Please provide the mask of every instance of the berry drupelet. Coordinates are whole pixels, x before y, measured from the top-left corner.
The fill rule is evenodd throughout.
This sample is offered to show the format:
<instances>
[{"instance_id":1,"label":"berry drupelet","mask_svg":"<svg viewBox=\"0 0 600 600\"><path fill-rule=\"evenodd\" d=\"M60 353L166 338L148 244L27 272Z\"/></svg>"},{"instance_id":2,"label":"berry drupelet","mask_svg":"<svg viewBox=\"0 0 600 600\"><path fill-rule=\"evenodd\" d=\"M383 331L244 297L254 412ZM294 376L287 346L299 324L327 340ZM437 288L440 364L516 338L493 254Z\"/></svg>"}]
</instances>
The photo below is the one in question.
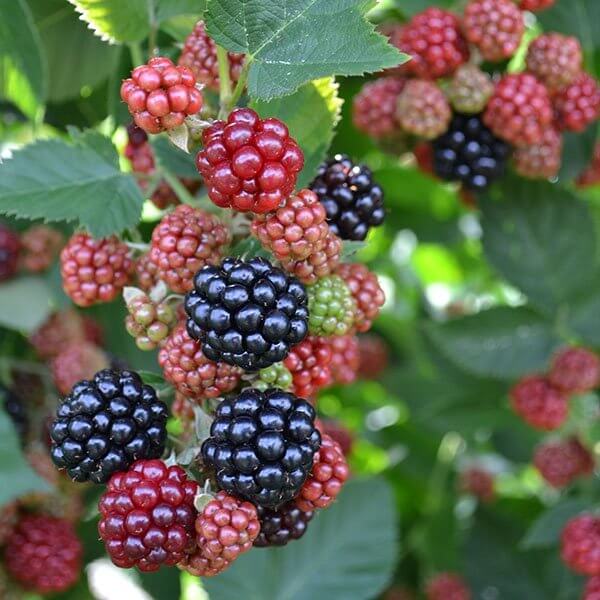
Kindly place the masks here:
<instances>
[{"instance_id":1,"label":"berry drupelet","mask_svg":"<svg viewBox=\"0 0 600 600\"><path fill-rule=\"evenodd\" d=\"M383 189L373 180L371 171L364 165L355 165L348 156L339 154L320 165L316 177L309 187L316 193L325 208L329 225L332 232L343 239L356 240L364 240L370 228L382 224L385 216L385 212L383 204Z\"/></svg>"},{"instance_id":2,"label":"berry drupelet","mask_svg":"<svg viewBox=\"0 0 600 600\"><path fill-rule=\"evenodd\" d=\"M309 402L274 387L263 392L249 387L232 399L223 400L217 407L209 438L203 444L201 450L204 465L214 469L218 486L231 494L247 499L259 506L276 507L294 498L299 492L311 470L315 454L320 447L321 437L315 425L315 411Z\"/></svg>"},{"instance_id":3,"label":"berry drupelet","mask_svg":"<svg viewBox=\"0 0 600 600\"><path fill-rule=\"evenodd\" d=\"M284 365L290 372L292 376L292 391L298 396L308 399L313 398L317 391L331 384L332 376L330 365L332 358L332 349L327 339L315 336L309 336L302 342L294 346L284 361Z\"/></svg>"},{"instance_id":4,"label":"berry drupelet","mask_svg":"<svg viewBox=\"0 0 600 600\"><path fill-rule=\"evenodd\" d=\"M21 248L21 243L19 237L15 231L0 223L0 282L7 280L14 276L17 270L18 266L19 253Z\"/></svg>"},{"instance_id":5,"label":"berry drupelet","mask_svg":"<svg viewBox=\"0 0 600 600\"><path fill-rule=\"evenodd\" d=\"M258 257L247 261L231 258L225 259L220 266L205 266L194 277L194 289L186 295L184 306L188 316L187 329L190 336L202 343L202 350L206 357L214 361L221 361L251 371L259 370L284 359L292 346L302 341L308 332L307 294L304 286L295 278L286 274L266 260Z\"/></svg>"},{"instance_id":6,"label":"berry drupelet","mask_svg":"<svg viewBox=\"0 0 600 600\"><path fill-rule=\"evenodd\" d=\"M105 483L113 473L128 469L133 462L141 458L159 458L164 451L168 411L166 405L157 399L156 391L150 386L143 384L139 375L133 372L106 369L97 373L91 381L84 380L76 384L57 409L56 418L49 429L52 442L51 455L54 462L59 468L65 468L73 480Z\"/></svg>"},{"instance_id":7,"label":"berry drupelet","mask_svg":"<svg viewBox=\"0 0 600 600\"><path fill-rule=\"evenodd\" d=\"M261 528L259 534L254 543L255 547L285 546L288 542L299 539L303 536L314 514L312 511L306 512L299 509L293 501L278 508L273 509L258 507L258 514Z\"/></svg>"},{"instance_id":8,"label":"berry drupelet","mask_svg":"<svg viewBox=\"0 0 600 600\"><path fill-rule=\"evenodd\" d=\"M560 129L576 132L581 132L600 117L600 86L594 77L586 73L581 73L571 84L563 88L553 97L553 101L557 122Z\"/></svg>"},{"instance_id":9,"label":"berry drupelet","mask_svg":"<svg viewBox=\"0 0 600 600\"><path fill-rule=\"evenodd\" d=\"M460 181L467 189L480 191L485 189L494 181L504 174L510 151L508 144L494 136L488 128L483 124L481 116L471 115L455 114L447 132L433 142L433 166L435 174L443 180L452 181Z\"/></svg>"}]
</instances>

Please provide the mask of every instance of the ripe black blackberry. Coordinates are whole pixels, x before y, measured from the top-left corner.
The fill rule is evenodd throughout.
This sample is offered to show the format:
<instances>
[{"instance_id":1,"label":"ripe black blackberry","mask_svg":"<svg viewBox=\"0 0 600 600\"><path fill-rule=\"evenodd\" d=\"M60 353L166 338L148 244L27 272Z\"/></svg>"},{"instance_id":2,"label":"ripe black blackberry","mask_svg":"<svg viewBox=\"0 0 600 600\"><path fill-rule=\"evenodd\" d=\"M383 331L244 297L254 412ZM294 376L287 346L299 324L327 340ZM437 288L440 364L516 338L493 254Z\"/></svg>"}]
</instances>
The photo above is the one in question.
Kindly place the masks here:
<instances>
[{"instance_id":1,"label":"ripe black blackberry","mask_svg":"<svg viewBox=\"0 0 600 600\"><path fill-rule=\"evenodd\" d=\"M320 449L321 437L315 425L315 410L308 402L292 394L273 387L264 392L249 387L233 398L224 400L218 405L209 438L203 443L201 450L204 465L214 469L218 486L234 496L246 498L256 505L266 507L277 507L295 498L311 471L315 454Z\"/></svg>"},{"instance_id":2,"label":"ripe black blackberry","mask_svg":"<svg viewBox=\"0 0 600 600\"><path fill-rule=\"evenodd\" d=\"M143 384L138 374L131 371L119 371L105 369L98 372L91 381L85 380L77 383L58 407L55 420L51 423L50 434L52 440L51 457L58 468L65 468L74 481L92 481L96 483L105 483L113 473L127 470L136 460L159 458L164 451L168 411L166 405L158 399L155 391L151 386Z\"/></svg>"},{"instance_id":3,"label":"ripe black blackberry","mask_svg":"<svg viewBox=\"0 0 600 600\"><path fill-rule=\"evenodd\" d=\"M382 225L385 215L383 203L383 191L380 185L373 182L371 171L364 165L355 165L348 156L338 154L320 165L316 177L309 186L318 196L326 210L328 223L331 229L335 234L343 239L354 240L364 240L370 227Z\"/></svg>"},{"instance_id":4,"label":"ripe black blackberry","mask_svg":"<svg viewBox=\"0 0 600 600\"><path fill-rule=\"evenodd\" d=\"M194 278L194 289L186 295L184 306L188 316L187 329L190 336L202 343L202 352L211 360L238 366L248 371L255 371L269 366L284 359L292 346L299 343L306 337L308 329L308 301L305 287L294 277L271 265L269 261L258 257L247 261L228 257L218 266L206 266L199 270Z\"/></svg>"},{"instance_id":5,"label":"ripe black blackberry","mask_svg":"<svg viewBox=\"0 0 600 600\"><path fill-rule=\"evenodd\" d=\"M277 509L267 509L260 507L258 509L258 515L261 527L259 535L254 542L254 546L261 547L280 546L284 546L290 541L300 539L304 534L311 519L313 518L314 512L304 512L299 509L294 502L290 502Z\"/></svg>"},{"instance_id":6,"label":"ripe black blackberry","mask_svg":"<svg viewBox=\"0 0 600 600\"><path fill-rule=\"evenodd\" d=\"M434 154L433 165L435 174L442 179L450 181L460 181L469 190L480 191L484 190L495 180L499 178L504 174L511 147L505 142L494 136L488 128L484 125L480 115L464 115L456 112L447 132L432 142Z\"/></svg>"},{"instance_id":7,"label":"ripe black blackberry","mask_svg":"<svg viewBox=\"0 0 600 600\"><path fill-rule=\"evenodd\" d=\"M11 419L22 443L24 443L29 429L29 421L25 405L20 397L16 395L13 391L0 384L0 401L1 399L5 411Z\"/></svg>"}]
</instances>

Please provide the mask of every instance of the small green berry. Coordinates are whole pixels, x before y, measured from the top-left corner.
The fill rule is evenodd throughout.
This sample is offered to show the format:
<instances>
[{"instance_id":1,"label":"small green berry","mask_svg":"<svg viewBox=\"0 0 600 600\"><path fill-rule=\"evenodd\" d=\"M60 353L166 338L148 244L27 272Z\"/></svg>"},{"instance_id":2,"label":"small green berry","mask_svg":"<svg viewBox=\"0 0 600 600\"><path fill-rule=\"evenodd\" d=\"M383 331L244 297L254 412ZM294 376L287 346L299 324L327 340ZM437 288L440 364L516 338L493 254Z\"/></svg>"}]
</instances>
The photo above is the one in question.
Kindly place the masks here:
<instances>
[{"instance_id":1,"label":"small green berry","mask_svg":"<svg viewBox=\"0 0 600 600\"><path fill-rule=\"evenodd\" d=\"M350 330L355 318L355 303L350 290L342 278L336 275L320 278L315 284L307 286L309 311L309 330L311 334L321 336L344 335Z\"/></svg>"},{"instance_id":2,"label":"small green berry","mask_svg":"<svg viewBox=\"0 0 600 600\"><path fill-rule=\"evenodd\" d=\"M263 369L258 372L258 379L253 383L253 387L263 391L271 387L276 387L285 390L289 390L292 383L292 376L290 372L283 363L276 363L264 369Z\"/></svg>"}]
</instances>

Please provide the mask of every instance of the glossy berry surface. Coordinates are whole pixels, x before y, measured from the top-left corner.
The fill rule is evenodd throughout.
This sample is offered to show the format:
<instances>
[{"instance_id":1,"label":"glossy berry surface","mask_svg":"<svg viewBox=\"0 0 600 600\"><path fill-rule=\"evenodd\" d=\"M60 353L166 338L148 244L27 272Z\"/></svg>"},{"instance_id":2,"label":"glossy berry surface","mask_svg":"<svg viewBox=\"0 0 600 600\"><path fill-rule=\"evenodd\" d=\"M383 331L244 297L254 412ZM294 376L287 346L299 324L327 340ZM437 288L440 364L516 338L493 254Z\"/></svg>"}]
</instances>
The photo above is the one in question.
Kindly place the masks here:
<instances>
[{"instance_id":1,"label":"glossy berry surface","mask_svg":"<svg viewBox=\"0 0 600 600\"><path fill-rule=\"evenodd\" d=\"M210 199L218 206L259 213L274 211L294 190L298 173L302 170L304 163L303 153L283 122L274 118L261 119L256 112L247 108L238 108L231 113L226 121L216 121L202 132L203 149L197 154L196 165L205 181Z\"/></svg>"},{"instance_id":2,"label":"glossy berry surface","mask_svg":"<svg viewBox=\"0 0 600 600\"><path fill-rule=\"evenodd\" d=\"M290 502L276 509L258 507L258 512L261 528L260 532L253 546L260 547L284 546L291 541L299 539L303 536L306 531L308 524L314 516L313 511L305 512L299 509L294 502Z\"/></svg>"},{"instance_id":3,"label":"glossy berry surface","mask_svg":"<svg viewBox=\"0 0 600 600\"><path fill-rule=\"evenodd\" d=\"M446 131L451 119L451 108L443 92L434 82L423 80L409 80L400 94L397 105L397 117L403 129L410 134L429 140L434 139Z\"/></svg>"},{"instance_id":4,"label":"glossy berry surface","mask_svg":"<svg viewBox=\"0 0 600 600\"><path fill-rule=\"evenodd\" d=\"M358 338L354 335L336 335L328 338L327 341L331 349L332 354L330 366L333 382L339 384L348 385L356 380L360 364L359 343Z\"/></svg>"},{"instance_id":5,"label":"glossy berry surface","mask_svg":"<svg viewBox=\"0 0 600 600\"><path fill-rule=\"evenodd\" d=\"M22 517L8 539L4 553L4 563L8 572L21 585L28 590L42 594L47 594L66 591L76 583L81 573L83 548L71 524L67 521L43 515L36 516L30 515Z\"/></svg>"},{"instance_id":6,"label":"glossy berry surface","mask_svg":"<svg viewBox=\"0 0 600 600\"><path fill-rule=\"evenodd\" d=\"M106 369L97 373L92 380L79 382L59 406L50 428L50 434L52 441L51 456L57 467L66 469L70 477L76 481L91 481L104 484L115 472L127 470L133 462L141 458L159 458L164 450L166 435L166 421L168 412L165 404L158 400L155 390L150 386L143 384L140 377L135 372Z\"/></svg>"},{"instance_id":7,"label":"glossy berry surface","mask_svg":"<svg viewBox=\"0 0 600 600\"><path fill-rule=\"evenodd\" d=\"M123 81L120 91L121 99L127 104L129 111L132 115L137 126L149 133L155 134L183 125L186 116L195 114L202 108L203 102L202 94L196 87L196 80L191 70L184 66L177 66L167 57L152 57L147 64L136 67L131 73L131 77Z\"/></svg>"},{"instance_id":8,"label":"glossy berry surface","mask_svg":"<svg viewBox=\"0 0 600 600\"><path fill-rule=\"evenodd\" d=\"M482 112L494 91L494 86L490 76L475 65L471 64L467 64L462 66L457 70L449 84L447 94L452 107L459 113L474 114Z\"/></svg>"},{"instance_id":9,"label":"glossy berry surface","mask_svg":"<svg viewBox=\"0 0 600 600\"><path fill-rule=\"evenodd\" d=\"M569 520L561 533L561 557L568 567L579 574L591 576L600 575L600 519L592 514L585 513Z\"/></svg>"},{"instance_id":10,"label":"glossy berry surface","mask_svg":"<svg viewBox=\"0 0 600 600\"><path fill-rule=\"evenodd\" d=\"M548 442L537 447L534 454L533 463L546 482L557 489L567 486L577 478L591 474L594 467L594 460L592 455L581 443L577 438L573 437L568 439Z\"/></svg>"},{"instance_id":11,"label":"glossy berry surface","mask_svg":"<svg viewBox=\"0 0 600 600\"><path fill-rule=\"evenodd\" d=\"M52 360L51 367L52 375L54 383L58 391L62 395L67 395L75 384L82 380L94 378L95 373L109 366L109 361L107 356L101 349L91 342L81 341L70 345L63 350Z\"/></svg>"},{"instance_id":12,"label":"glossy berry surface","mask_svg":"<svg viewBox=\"0 0 600 600\"><path fill-rule=\"evenodd\" d=\"M464 580L456 573L440 573L429 579L426 585L426 596L427 600L471 600L471 594Z\"/></svg>"},{"instance_id":13,"label":"glossy berry surface","mask_svg":"<svg viewBox=\"0 0 600 600\"><path fill-rule=\"evenodd\" d=\"M455 114L447 132L433 142L433 165L434 173L443 180L461 182L467 189L479 191L484 190L492 183L504 175L510 151L508 144L495 136L483 123L481 117L477 115L469 115Z\"/></svg>"},{"instance_id":14,"label":"glossy berry surface","mask_svg":"<svg viewBox=\"0 0 600 600\"><path fill-rule=\"evenodd\" d=\"M143 572L155 571L161 566L172 566L184 559L185 555L194 549L194 524L197 513L193 503L199 485L189 478L180 466L167 467L161 460L140 460L134 464L130 470L114 474L99 502L100 520L98 526L100 536L113 563L122 568L138 567Z\"/></svg>"},{"instance_id":15,"label":"glossy berry surface","mask_svg":"<svg viewBox=\"0 0 600 600\"><path fill-rule=\"evenodd\" d=\"M521 147L516 149L513 156L514 164L516 172L523 177L534 179L546 179L556 177L559 173L562 162L563 136L553 127L548 127L544 132L543 137L540 143Z\"/></svg>"},{"instance_id":16,"label":"glossy berry surface","mask_svg":"<svg viewBox=\"0 0 600 600\"><path fill-rule=\"evenodd\" d=\"M571 84L561 89L553 98L557 122L560 128L575 132L581 132L600 117L600 87L595 79L587 73L581 73Z\"/></svg>"},{"instance_id":17,"label":"glossy berry surface","mask_svg":"<svg viewBox=\"0 0 600 600\"><path fill-rule=\"evenodd\" d=\"M343 239L356 240L364 240L371 227L381 225L385 217L385 211L383 203L384 195L381 186L373 181L372 172L364 165L354 164L348 156L339 154L320 165L316 177L309 186L314 191L325 208L330 229L336 235Z\"/></svg>"},{"instance_id":18,"label":"glossy berry surface","mask_svg":"<svg viewBox=\"0 0 600 600\"><path fill-rule=\"evenodd\" d=\"M311 469L314 457L320 446L321 438L315 426L315 411L309 403L290 393L274 388L263 392L249 387L234 398L223 400L217 407L209 438L203 443L201 451L204 464L215 471L216 479L220 488L235 496L247 499L258 506L276 507L296 497Z\"/></svg>"},{"instance_id":19,"label":"glossy berry surface","mask_svg":"<svg viewBox=\"0 0 600 600\"><path fill-rule=\"evenodd\" d=\"M188 316L187 329L190 336L201 342L204 355L211 360L224 362L251 371L261 369L284 359L292 345L299 343L305 338L308 330L307 294L304 286L295 278L288 275L264 259L258 257L247 261L231 258L225 259L220 266L208 266L201 269L194 278L194 289L186 295L184 305Z\"/></svg>"},{"instance_id":20,"label":"glossy berry surface","mask_svg":"<svg viewBox=\"0 0 600 600\"><path fill-rule=\"evenodd\" d=\"M584 393L594 390L600 383L600 358L593 352L581 347L568 347L559 351L553 358L548 379L552 385L566 393Z\"/></svg>"},{"instance_id":21,"label":"glossy berry surface","mask_svg":"<svg viewBox=\"0 0 600 600\"><path fill-rule=\"evenodd\" d=\"M313 336L309 336L301 343L293 347L283 363L292 375L292 389L295 394L303 398L312 399L319 389L332 384L332 375L330 365L332 357L332 351L327 339Z\"/></svg>"},{"instance_id":22,"label":"glossy berry surface","mask_svg":"<svg viewBox=\"0 0 600 600\"><path fill-rule=\"evenodd\" d=\"M583 53L580 43L576 38L555 33L548 33L539 36L531 43L528 49L526 59L527 70L537 77L539 81L546 85L549 90L557 90L571 84L581 72L583 61Z\"/></svg>"},{"instance_id":23,"label":"glossy berry surface","mask_svg":"<svg viewBox=\"0 0 600 600\"><path fill-rule=\"evenodd\" d=\"M0 282L7 280L14 276L18 267L19 252L21 246L18 234L0 222Z\"/></svg>"},{"instance_id":24,"label":"glossy berry surface","mask_svg":"<svg viewBox=\"0 0 600 600\"><path fill-rule=\"evenodd\" d=\"M150 260L149 252L141 256L135 263L135 274L137 283L141 289L148 292L157 284L160 279L160 275L158 269L158 265Z\"/></svg>"},{"instance_id":25,"label":"glossy berry surface","mask_svg":"<svg viewBox=\"0 0 600 600\"><path fill-rule=\"evenodd\" d=\"M554 430L561 426L567 418L568 410L567 398L563 393L551 385L545 377L533 375L521 379L510 391L511 403L514 411L526 422L533 427L542 430Z\"/></svg>"},{"instance_id":26,"label":"glossy berry surface","mask_svg":"<svg viewBox=\"0 0 600 600\"><path fill-rule=\"evenodd\" d=\"M346 334L354 323L355 303L349 288L343 280L337 275L332 275L320 279L314 284L307 287L309 316L309 332L313 335L321 336L342 335Z\"/></svg>"}]
</instances>

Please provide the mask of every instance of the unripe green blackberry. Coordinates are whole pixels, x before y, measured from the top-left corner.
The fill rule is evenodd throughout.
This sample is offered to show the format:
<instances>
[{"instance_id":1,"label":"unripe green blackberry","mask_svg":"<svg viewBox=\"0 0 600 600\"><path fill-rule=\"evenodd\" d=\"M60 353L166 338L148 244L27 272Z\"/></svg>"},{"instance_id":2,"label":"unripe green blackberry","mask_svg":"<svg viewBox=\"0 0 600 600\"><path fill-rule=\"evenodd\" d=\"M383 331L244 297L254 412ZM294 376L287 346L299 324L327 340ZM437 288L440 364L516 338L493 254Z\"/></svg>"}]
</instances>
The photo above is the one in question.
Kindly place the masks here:
<instances>
[{"instance_id":1,"label":"unripe green blackberry","mask_svg":"<svg viewBox=\"0 0 600 600\"><path fill-rule=\"evenodd\" d=\"M356 305L349 287L339 275L331 275L322 278L312 285L307 286L309 313L309 331L312 335L325 336L346 334L354 323Z\"/></svg>"},{"instance_id":2,"label":"unripe green blackberry","mask_svg":"<svg viewBox=\"0 0 600 600\"><path fill-rule=\"evenodd\" d=\"M459 68L450 82L447 92L448 99L455 110L464 114L474 114L482 112L494 91L494 85L490 76L475 65L471 64L465 64Z\"/></svg>"},{"instance_id":3,"label":"unripe green blackberry","mask_svg":"<svg viewBox=\"0 0 600 600\"><path fill-rule=\"evenodd\" d=\"M279 388L288 391L291 389L292 383L292 374L281 361L259 371L258 374L258 379L253 383L253 387L263 391L267 390L269 388Z\"/></svg>"}]
</instances>

